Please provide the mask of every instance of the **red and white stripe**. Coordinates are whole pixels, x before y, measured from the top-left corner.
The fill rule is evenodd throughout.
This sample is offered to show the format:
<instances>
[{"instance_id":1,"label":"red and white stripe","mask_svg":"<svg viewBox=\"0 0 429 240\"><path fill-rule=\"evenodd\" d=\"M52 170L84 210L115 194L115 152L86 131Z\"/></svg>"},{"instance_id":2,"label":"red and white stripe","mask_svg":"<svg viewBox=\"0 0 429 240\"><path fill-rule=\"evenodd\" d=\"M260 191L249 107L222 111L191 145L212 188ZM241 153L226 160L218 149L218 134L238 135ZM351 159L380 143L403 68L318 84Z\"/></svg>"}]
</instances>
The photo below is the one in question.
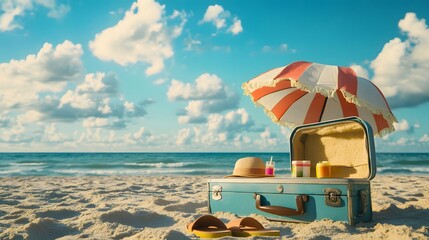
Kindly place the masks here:
<instances>
[{"instance_id":1,"label":"red and white stripe","mask_svg":"<svg viewBox=\"0 0 429 240\"><path fill-rule=\"evenodd\" d=\"M307 62L296 62L287 66L270 70L243 84L243 88L246 94L250 95L255 103L264 107L268 115L276 122L280 124L293 127L299 125L352 116L357 116L368 122L372 127L375 134L381 135L393 131L393 122L397 122L389 107L387 102L381 91L369 80L357 76L353 69L346 67L340 67Z\"/></svg>"}]
</instances>

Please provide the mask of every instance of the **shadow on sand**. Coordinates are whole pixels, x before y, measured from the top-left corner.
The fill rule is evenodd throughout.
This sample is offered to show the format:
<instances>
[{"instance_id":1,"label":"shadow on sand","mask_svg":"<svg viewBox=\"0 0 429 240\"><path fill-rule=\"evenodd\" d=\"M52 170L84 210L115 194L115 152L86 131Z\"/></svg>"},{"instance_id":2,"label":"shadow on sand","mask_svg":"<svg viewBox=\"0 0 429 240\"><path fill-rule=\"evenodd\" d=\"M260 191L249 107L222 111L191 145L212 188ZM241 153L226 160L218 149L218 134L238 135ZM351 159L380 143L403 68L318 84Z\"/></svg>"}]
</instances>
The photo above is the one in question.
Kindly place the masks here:
<instances>
[{"instance_id":1,"label":"shadow on sand","mask_svg":"<svg viewBox=\"0 0 429 240\"><path fill-rule=\"evenodd\" d=\"M427 225L428 215L429 217L429 209L420 209L413 206L409 206L403 209L398 207L394 204L390 204L387 208L377 212L373 212L373 218L371 222L367 223L359 224L362 226L374 226L379 223L391 224L396 226L405 225L410 226L415 229L417 229Z\"/></svg>"}]
</instances>

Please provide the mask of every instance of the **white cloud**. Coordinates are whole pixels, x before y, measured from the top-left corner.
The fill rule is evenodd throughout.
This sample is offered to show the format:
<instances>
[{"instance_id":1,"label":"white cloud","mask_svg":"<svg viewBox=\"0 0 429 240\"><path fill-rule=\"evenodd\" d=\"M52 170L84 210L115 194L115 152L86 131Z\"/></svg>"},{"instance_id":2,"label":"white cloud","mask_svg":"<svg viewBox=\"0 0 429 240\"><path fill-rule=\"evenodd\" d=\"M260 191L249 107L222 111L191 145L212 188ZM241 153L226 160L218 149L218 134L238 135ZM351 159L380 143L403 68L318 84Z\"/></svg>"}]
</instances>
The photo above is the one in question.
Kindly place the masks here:
<instances>
[{"instance_id":1,"label":"white cloud","mask_svg":"<svg viewBox=\"0 0 429 240\"><path fill-rule=\"evenodd\" d=\"M242 25L241 24L241 20L237 19L239 18L234 18L234 21L232 25L228 28L228 32L230 32L234 35L237 35L243 31Z\"/></svg>"},{"instance_id":2,"label":"white cloud","mask_svg":"<svg viewBox=\"0 0 429 240\"><path fill-rule=\"evenodd\" d=\"M185 46L186 44L185 50L190 51L195 49L197 51L201 50L199 48L199 46L203 43L199 40L193 39L189 37L185 41Z\"/></svg>"},{"instance_id":3,"label":"white cloud","mask_svg":"<svg viewBox=\"0 0 429 240\"><path fill-rule=\"evenodd\" d=\"M135 107L134 103L126 101L125 100L124 105L125 109L130 112L134 112L135 111Z\"/></svg>"},{"instance_id":4,"label":"white cloud","mask_svg":"<svg viewBox=\"0 0 429 240\"><path fill-rule=\"evenodd\" d=\"M224 52L226 53L230 53L231 51L231 46L213 46L211 49L214 51Z\"/></svg>"},{"instance_id":5,"label":"white cloud","mask_svg":"<svg viewBox=\"0 0 429 240\"><path fill-rule=\"evenodd\" d=\"M158 78L160 79L157 79L152 83L156 85L161 85L165 83L166 81L166 79L162 78Z\"/></svg>"},{"instance_id":6,"label":"white cloud","mask_svg":"<svg viewBox=\"0 0 429 240\"><path fill-rule=\"evenodd\" d=\"M211 5L207 8L203 18L199 23L199 24L208 23L212 23L218 30L223 28L229 25L231 14L229 11L225 11L223 7L221 5L215 4L216 5ZM243 26L242 28L241 20L237 17L232 18L232 22L226 31L234 35L237 35L243 31Z\"/></svg>"},{"instance_id":7,"label":"white cloud","mask_svg":"<svg viewBox=\"0 0 429 240\"><path fill-rule=\"evenodd\" d=\"M113 149L114 147L119 145L119 143L123 142L121 138L116 137L116 135L114 131L110 131L106 132L101 128L86 128L85 132L81 133L75 141L77 146L83 147L83 146L87 147L89 145L92 147L96 146L99 147L107 146L108 148L106 149Z\"/></svg>"},{"instance_id":8,"label":"white cloud","mask_svg":"<svg viewBox=\"0 0 429 240\"><path fill-rule=\"evenodd\" d=\"M30 111L26 111L24 114L17 116L17 121L23 124L36 122L42 119L43 115L38 111L32 110L28 110Z\"/></svg>"},{"instance_id":9,"label":"white cloud","mask_svg":"<svg viewBox=\"0 0 429 240\"><path fill-rule=\"evenodd\" d=\"M58 108L62 108L65 105L69 104L71 107L79 109L87 109L95 107L96 103L97 102L93 101L89 94L80 94L71 90L68 90L62 97L60 100L60 104L59 104Z\"/></svg>"},{"instance_id":10,"label":"white cloud","mask_svg":"<svg viewBox=\"0 0 429 240\"><path fill-rule=\"evenodd\" d=\"M143 62L150 65L145 71L147 75L152 75L161 72L164 67L164 61L174 55L172 44L173 39L180 35L186 21L186 14L175 11L172 16L174 16L173 20L180 17L181 21L178 25L170 26L167 23L168 17L165 16L165 5L161 5L153 0L138 0L132 4L131 8L126 12L124 18L117 23L116 25L106 29L96 35L94 39L89 45L94 55L100 59L106 61L113 61L123 66L139 62Z\"/></svg>"},{"instance_id":11,"label":"white cloud","mask_svg":"<svg viewBox=\"0 0 429 240\"><path fill-rule=\"evenodd\" d=\"M214 99L226 96L227 87L223 85L222 79L214 74L204 73L198 77L195 81L195 85L188 83L184 83L173 79L169 88L167 94L168 99L173 101L176 100L187 100L210 99Z\"/></svg>"},{"instance_id":12,"label":"white cloud","mask_svg":"<svg viewBox=\"0 0 429 240\"><path fill-rule=\"evenodd\" d=\"M402 131L409 133L413 133L415 128L419 128L421 126L418 124L410 125L407 120L403 119L397 123L393 123L393 125L394 127L397 132Z\"/></svg>"},{"instance_id":13,"label":"white cloud","mask_svg":"<svg viewBox=\"0 0 429 240\"><path fill-rule=\"evenodd\" d=\"M249 130L254 124L250 118L247 112L242 108L241 108L234 111L230 111L223 115L217 113L209 115L207 123L207 128L209 132L215 133L222 136L220 139L226 140L230 140L234 138L236 134L241 132L245 130Z\"/></svg>"},{"instance_id":14,"label":"white cloud","mask_svg":"<svg viewBox=\"0 0 429 240\"><path fill-rule=\"evenodd\" d=\"M278 144L281 143L281 139L278 139L276 134L272 133L268 128L256 128L254 122L244 108L233 110L223 114L215 113L209 115L205 124L197 127L181 129L176 136L176 145L190 145L195 148L214 149L226 149L231 150L239 148L250 149L275 149ZM253 137L252 135L256 135L258 137Z\"/></svg>"},{"instance_id":15,"label":"white cloud","mask_svg":"<svg viewBox=\"0 0 429 240\"><path fill-rule=\"evenodd\" d=\"M267 53L267 52L271 52L272 50L272 48L270 46L266 45L265 44L262 48L262 52Z\"/></svg>"},{"instance_id":16,"label":"white cloud","mask_svg":"<svg viewBox=\"0 0 429 240\"><path fill-rule=\"evenodd\" d=\"M419 140L419 142L426 143L428 143L429 142L429 138L428 134L424 134Z\"/></svg>"},{"instance_id":17,"label":"white cloud","mask_svg":"<svg viewBox=\"0 0 429 240\"><path fill-rule=\"evenodd\" d=\"M149 136L151 135L147 130L146 131L144 127L141 128L136 132L131 135L133 139L137 140L143 138L145 136Z\"/></svg>"},{"instance_id":18,"label":"white cloud","mask_svg":"<svg viewBox=\"0 0 429 240\"><path fill-rule=\"evenodd\" d=\"M393 149L397 148L396 151L399 149L407 149L405 148L399 148L402 147L406 147L408 148L412 146L416 146L418 141L413 137L398 137L400 138L396 138L389 140L389 138L382 138L381 141L377 139L377 140L376 144L380 144L379 148L386 147L390 147L391 150L393 146Z\"/></svg>"},{"instance_id":19,"label":"white cloud","mask_svg":"<svg viewBox=\"0 0 429 240\"><path fill-rule=\"evenodd\" d=\"M288 45L285 43L279 45L281 46L279 47L280 51L285 52L288 50Z\"/></svg>"},{"instance_id":20,"label":"white cloud","mask_svg":"<svg viewBox=\"0 0 429 240\"><path fill-rule=\"evenodd\" d=\"M104 127L117 129L125 127L128 120L132 118L145 116L147 114L145 107L149 104L153 103L153 100L147 100L137 103L131 102L120 96L118 90L118 79L115 73L108 74L100 72L87 74L83 82L74 88L69 88L62 96L52 95L47 95L43 98L41 98L35 108L43 114L43 119L67 122L73 122L92 117L97 118L108 118L110 123Z\"/></svg>"},{"instance_id":21,"label":"white cloud","mask_svg":"<svg viewBox=\"0 0 429 240\"><path fill-rule=\"evenodd\" d=\"M83 127L88 128L93 128L104 127L108 125L109 123L108 119L106 118L102 118L90 117L88 118L83 120L83 124L82 122Z\"/></svg>"},{"instance_id":22,"label":"white cloud","mask_svg":"<svg viewBox=\"0 0 429 240\"><path fill-rule=\"evenodd\" d=\"M53 18L61 18L69 12L70 8L68 5L61 4L58 6L55 0L3 0L0 4L0 12L4 12L0 16L0 32L11 31L15 29L23 29L22 25L16 22L16 17L24 16L26 12L33 10L37 6L41 6L49 9L47 16Z\"/></svg>"},{"instance_id":23,"label":"white cloud","mask_svg":"<svg viewBox=\"0 0 429 240\"><path fill-rule=\"evenodd\" d=\"M203 18L200 23L211 22L215 25L217 29L219 29L225 27L226 18L228 14L229 13L225 12L223 7L217 4L216 4L208 7L205 13Z\"/></svg>"},{"instance_id":24,"label":"white cloud","mask_svg":"<svg viewBox=\"0 0 429 240\"><path fill-rule=\"evenodd\" d=\"M394 126L396 131L408 131L410 128L410 126L407 120L404 119L402 120L401 121L397 123L393 123Z\"/></svg>"},{"instance_id":25,"label":"white cloud","mask_svg":"<svg viewBox=\"0 0 429 240\"><path fill-rule=\"evenodd\" d=\"M252 139L247 136L245 136L241 134L237 134L233 141L234 146L238 148L247 147L251 144L252 140Z\"/></svg>"},{"instance_id":26,"label":"white cloud","mask_svg":"<svg viewBox=\"0 0 429 240\"><path fill-rule=\"evenodd\" d=\"M384 135L381 140L388 141L391 139L391 136L395 136L396 134L400 132L404 132L408 134L413 134L415 129L420 128L420 125L416 123L417 124L411 124L405 119L403 119L396 123L393 123L393 125L395 129L395 131L389 134Z\"/></svg>"},{"instance_id":27,"label":"white cloud","mask_svg":"<svg viewBox=\"0 0 429 240\"><path fill-rule=\"evenodd\" d=\"M96 73L90 73L85 76L85 80L83 84L82 84L77 87L77 91L82 93L89 92L99 92L107 87L107 85L102 81L105 80L105 73L98 72Z\"/></svg>"},{"instance_id":28,"label":"white cloud","mask_svg":"<svg viewBox=\"0 0 429 240\"><path fill-rule=\"evenodd\" d=\"M83 53L82 48L80 44L74 44L67 40L55 47L46 42L36 55L29 55L23 60L12 60L8 63L0 63L0 90L0 107L10 108L37 103L38 94L42 92L58 92L64 89L68 81L74 81L81 77L82 68L82 62L80 58Z\"/></svg>"},{"instance_id":29,"label":"white cloud","mask_svg":"<svg viewBox=\"0 0 429 240\"><path fill-rule=\"evenodd\" d=\"M173 79L167 93L167 96L170 101L186 101L187 105L179 117L179 123L183 124L186 123L201 123L206 121L206 116L212 113L219 113L226 110L237 108L239 99L238 95L229 89L218 76L214 74L204 73L197 78L194 84L186 83Z\"/></svg>"},{"instance_id":30,"label":"white cloud","mask_svg":"<svg viewBox=\"0 0 429 240\"><path fill-rule=\"evenodd\" d=\"M288 143L292 132L292 130L286 127L280 126L280 129L281 133L285 138L288 141Z\"/></svg>"},{"instance_id":31,"label":"white cloud","mask_svg":"<svg viewBox=\"0 0 429 240\"><path fill-rule=\"evenodd\" d=\"M180 129L176 137L176 144L179 145L186 145L191 143L192 139L195 135L191 128Z\"/></svg>"},{"instance_id":32,"label":"white cloud","mask_svg":"<svg viewBox=\"0 0 429 240\"><path fill-rule=\"evenodd\" d=\"M177 100L185 100L190 98L193 91L191 84L187 83L184 83L180 81L173 79L169 88L167 94L168 99L172 101Z\"/></svg>"},{"instance_id":33,"label":"white cloud","mask_svg":"<svg viewBox=\"0 0 429 240\"><path fill-rule=\"evenodd\" d=\"M20 123L15 120L11 118L7 119L9 121L7 124L7 128L2 128L2 131L0 131L0 142L5 142L11 144L18 144L23 143L30 142L33 140L33 136L26 135L25 132L25 128L22 123Z\"/></svg>"},{"instance_id":34,"label":"white cloud","mask_svg":"<svg viewBox=\"0 0 429 240\"><path fill-rule=\"evenodd\" d=\"M406 137L402 137L395 142L393 142L393 145L397 145L404 146L409 142L409 139L405 138Z\"/></svg>"},{"instance_id":35,"label":"white cloud","mask_svg":"<svg viewBox=\"0 0 429 240\"><path fill-rule=\"evenodd\" d=\"M3 128L8 128L12 125L12 121L11 117L8 116L7 113L3 113L3 115L0 115L0 129Z\"/></svg>"},{"instance_id":36,"label":"white cloud","mask_svg":"<svg viewBox=\"0 0 429 240\"><path fill-rule=\"evenodd\" d=\"M85 149L86 150L90 150L96 147L99 149L109 151L115 151L116 149L142 151L143 149L149 151L159 148L159 150L166 150L163 147L172 145L171 140L163 135L154 135L144 127L139 128L136 130L130 130L123 134L119 134L117 131L111 130L106 130L100 127L95 128L89 127L83 132L74 131L74 142L73 147L79 150Z\"/></svg>"},{"instance_id":37,"label":"white cloud","mask_svg":"<svg viewBox=\"0 0 429 240\"><path fill-rule=\"evenodd\" d=\"M125 135L120 140L111 138L116 135L112 132L106 133L100 129L109 129L116 130L125 128L132 119L146 115L145 106L154 102L150 99L136 103L128 101L118 93L118 77L113 73L89 73L82 77L82 63L80 58L83 53L81 46L67 41L56 46L46 43L37 54L31 55L22 60L12 60L8 63L0 63L0 72L0 108L3 113L0 117L0 143L12 150L19 146L25 151L25 147L49 147L44 149L49 151L63 147L70 149L77 147L90 150L87 146L96 147L106 147L125 146ZM79 120L86 131L79 136L77 132L74 137L69 137L57 131L57 122L66 123L62 126L71 126ZM45 126L46 122L55 124Z\"/></svg>"},{"instance_id":38,"label":"white cloud","mask_svg":"<svg viewBox=\"0 0 429 240\"><path fill-rule=\"evenodd\" d=\"M176 10L174 10L173 14L168 18L173 20L178 19L178 21L181 21L178 24L173 26L172 28L172 32L171 36L174 38L175 38L179 37L182 33L185 25L187 21L187 14L183 11L184 12L180 12Z\"/></svg>"},{"instance_id":39,"label":"white cloud","mask_svg":"<svg viewBox=\"0 0 429 240\"><path fill-rule=\"evenodd\" d=\"M48 17L54 18L58 19L63 17L64 16L70 11L70 7L67 5L61 4L60 6L52 8L48 13ZM54 3L56 2L54 1L53 1Z\"/></svg>"},{"instance_id":40,"label":"white cloud","mask_svg":"<svg viewBox=\"0 0 429 240\"><path fill-rule=\"evenodd\" d=\"M41 141L43 142L56 143L63 142L67 140L66 136L64 134L57 131L56 125L57 124L53 123L48 125L44 128L44 132Z\"/></svg>"},{"instance_id":41,"label":"white cloud","mask_svg":"<svg viewBox=\"0 0 429 240\"><path fill-rule=\"evenodd\" d=\"M24 12L25 8L29 8L31 5L27 3L27 6L25 5L20 6L22 7L14 6L14 2L11 0L7 1L2 2L1 6L1 10L5 11L4 12L0 17L0 31L4 32L5 31L10 31L18 28L22 28L22 26L15 22L14 21L15 17L22 15Z\"/></svg>"},{"instance_id":42,"label":"white cloud","mask_svg":"<svg viewBox=\"0 0 429 240\"><path fill-rule=\"evenodd\" d=\"M256 139L255 140L256 145L257 145L261 148L270 148L274 147L278 145L279 140L277 137L277 135L271 132L267 126L264 131L259 134L260 138Z\"/></svg>"},{"instance_id":43,"label":"white cloud","mask_svg":"<svg viewBox=\"0 0 429 240\"><path fill-rule=\"evenodd\" d=\"M274 46L266 45L263 46L261 50L263 54L264 53L281 53L292 52L296 52L296 50L294 49L290 49L288 45L289 44L283 43L282 44Z\"/></svg>"},{"instance_id":44,"label":"white cloud","mask_svg":"<svg viewBox=\"0 0 429 240\"><path fill-rule=\"evenodd\" d=\"M177 10L174 10L172 15L168 17L171 19L175 19L181 16L182 13Z\"/></svg>"},{"instance_id":45,"label":"white cloud","mask_svg":"<svg viewBox=\"0 0 429 240\"><path fill-rule=\"evenodd\" d=\"M103 114L107 114L112 113L112 109L109 104L110 104L110 98L107 98L103 99L101 104L98 107L98 111Z\"/></svg>"},{"instance_id":46,"label":"white cloud","mask_svg":"<svg viewBox=\"0 0 429 240\"><path fill-rule=\"evenodd\" d=\"M205 118L202 117L205 111L204 112L205 102L202 100L195 100L193 101L189 101L187 106L185 108L187 115L182 117L185 117L183 118L179 118L179 122L182 123L192 122L203 121Z\"/></svg>"},{"instance_id":47,"label":"white cloud","mask_svg":"<svg viewBox=\"0 0 429 240\"><path fill-rule=\"evenodd\" d=\"M110 15L118 15L116 14L121 15L125 12L124 9L120 8L119 9L110 11L109 12Z\"/></svg>"},{"instance_id":48,"label":"white cloud","mask_svg":"<svg viewBox=\"0 0 429 240\"><path fill-rule=\"evenodd\" d=\"M79 109L85 109L94 108L97 104L101 102L99 108L101 108L102 112L108 113L110 108L107 104L111 101L108 98L104 99L106 95L116 94L117 90L117 79L115 75L111 74L106 75L105 73L98 72L96 73L90 73L86 75L83 83L77 86L75 90L69 90L61 97L60 102L58 108L61 108L65 105L69 104L71 107Z\"/></svg>"},{"instance_id":49,"label":"white cloud","mask_svg":"<svg viewBox=\"0 0 429 240\"><path fill-rule=\"evenodd\" d=\"M140 129L133 133L131 133L125 134L124 139L125 143L134 145L137 144L143 144L146 146L150 145L151 146L158 146L162 143L168 145L167 141L163 136L159 135L154 135L144 127L141 127Z\"/></svg>"},{"instance_id":50,"label":"white cloud","mask_svg":"<svg viewBox=\"0 0 429 240\"><path fill-rule=\"evenodd\" d=\"M369 74L367 70L363 67L360 65L354 64L353 63L350 67L356 72L357 76L362 77L366 79L369 79Z\"/></svg>"},{"instance_id":51,"label":"white cloud","mask_svg":"<svg viewBox=\"0 0 429 240\"><path fill-rule=\"evenodd\" d=\"M415 106L425 102L429 101L429 86L427 78L427 73L429 70L429 43L429 29L424 19L418 19L415 13L407 13L403 19L398 22L399 29L405 34L406 38L403 42L400 38L395 38L386 43L377 57L372 61L370 65L374 72L373 82L379 87L387 98L392 108L401 107Z\"/></svg>"},{"instance_id":52,"label":"white cloud","mask_svg":"<svg viewBox=\"0 0 429 240\"><path fill-rule=\"evenodd\" d=\"M233 142L237 146L244 142L249 142L249 138L241 134L253 131L254 122L253 121L245 110L241 108L236 110L230 111L223 115L218 113L210 114L207 119L207 123L205 123L204 127L198 127L181 129L176 136L176 145L189 145L205 147L214 146L226 146Z\"/></svg>"}]
</instances>

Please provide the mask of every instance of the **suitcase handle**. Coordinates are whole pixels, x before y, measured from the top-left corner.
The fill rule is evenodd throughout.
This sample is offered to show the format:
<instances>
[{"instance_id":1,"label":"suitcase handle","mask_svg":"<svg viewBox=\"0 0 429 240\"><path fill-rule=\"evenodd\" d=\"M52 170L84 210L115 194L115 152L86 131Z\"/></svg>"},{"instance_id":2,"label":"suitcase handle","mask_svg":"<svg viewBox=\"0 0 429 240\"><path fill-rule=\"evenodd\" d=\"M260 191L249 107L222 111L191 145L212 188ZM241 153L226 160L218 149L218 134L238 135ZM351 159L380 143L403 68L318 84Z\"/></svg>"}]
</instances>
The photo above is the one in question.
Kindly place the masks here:
<instances>
[{"instance_id":1,"label":"suitcase handle","mask_svg":"<svg viewBox=\"0 0 429 240\"><path fill-rule=\"evenodd\" d=\"M270 213L282 216L301 215L305 214L304 203L308 201L308 195L297 195L296 197L296 201L297 209L295 209L279 206L261 206L261 195L255 193L254 195L256 208L261 211Z\"/></svg>"}]
</instances>

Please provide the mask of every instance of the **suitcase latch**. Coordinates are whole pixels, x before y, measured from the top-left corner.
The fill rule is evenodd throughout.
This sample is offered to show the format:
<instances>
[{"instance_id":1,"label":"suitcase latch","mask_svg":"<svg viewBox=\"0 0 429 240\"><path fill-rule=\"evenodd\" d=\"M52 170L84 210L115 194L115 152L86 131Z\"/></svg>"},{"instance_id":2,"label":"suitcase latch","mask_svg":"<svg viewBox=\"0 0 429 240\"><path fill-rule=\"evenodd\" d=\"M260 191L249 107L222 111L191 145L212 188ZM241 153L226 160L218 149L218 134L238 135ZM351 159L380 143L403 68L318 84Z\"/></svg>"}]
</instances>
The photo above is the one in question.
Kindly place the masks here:
<instances>
[{"instance_id":1,"label":"suitcase latch","mask_svg":"<svg viewBox=\"0 0 429 240\"><path fill-rule=\"evenodd\" d=\"M215 200L221 200L222 198L222 193L221 195L222 189L222 187L217 185L216 185L212 187L212 199Z\"/></svg>"},{"instance_id":2,"label":"suitcase latch","mask_svg":"<svg viewBox=\"0 0 429 240\"><path fill-rule=\"evenodd\" d=\"M360 210L359 214L360 216L364 216L367 212L369 207L368 198L369 200L369 194L368 190L361 190L360 193Z\"/></svg>"},{"instance_id":3,"label":"suitcase latch","mask_svg":"<svg viewBox=\"0 0 429 240\"><path fill-rule=\"evenodd\" d=\"M325 188L324 190L325 200L325 204L332 207L337 207L341 206L342 201L341 200L341 190L333 188Z\"/></svg>"}]
</instances>

